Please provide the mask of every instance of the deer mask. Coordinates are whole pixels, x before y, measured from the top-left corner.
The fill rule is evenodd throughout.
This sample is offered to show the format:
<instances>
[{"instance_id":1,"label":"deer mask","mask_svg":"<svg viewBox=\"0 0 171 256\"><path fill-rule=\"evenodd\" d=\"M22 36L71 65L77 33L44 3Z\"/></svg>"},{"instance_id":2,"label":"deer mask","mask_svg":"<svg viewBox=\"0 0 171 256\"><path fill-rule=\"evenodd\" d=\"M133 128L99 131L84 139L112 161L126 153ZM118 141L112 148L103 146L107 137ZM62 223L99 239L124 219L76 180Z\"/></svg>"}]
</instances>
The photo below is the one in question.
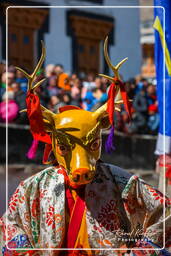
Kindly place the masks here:
<instances>
[{"instance_id":1,"label":"deer mask","mask_svg":"<svg viewBox=\"0 0 171 256\"><path fill-rule=\"evenodd\" d=\"M89 183L91 182L95 174L96 161L100 158L101 148L101 135L102 129L108 128L111 124L107 110L107 103L102 106L94 112L89 112L73 106L65 106L59 109L59 113L55 114L41 105L37 96L35 90L44 80L44 79L33 85L37 72L40 68L45 58L45 48L42 42L42 55L32 75L30 75L21 69L16 68L23 72L28 79L28 92L27 96L29 103L27 106L28 117L32 111L32 105L35 100L39 110L30 118L31 131L34 137L35 134L43 134L44 138L48 136L48 143L51 143L54 155L59 165L64 167L67 172L69 180L71 186L77 186ZM122 60L115 68L111 63L107 51L107 42L108 38L106 38L104 46L105 57L108 64L114 72L116 78L119 80L119 75L118 71L120 66L126 59ZM114 108L119 111L119 104L123 103L120 91L120 87L117 83L115 86L115 91ZM103 76L113 81L114 78L103 75ZM39 137L35 137L40 140L47 142L46 138L43 140ZM37 123L39 123L39 128L36 130Z\"/></svg>"}]
</instances>

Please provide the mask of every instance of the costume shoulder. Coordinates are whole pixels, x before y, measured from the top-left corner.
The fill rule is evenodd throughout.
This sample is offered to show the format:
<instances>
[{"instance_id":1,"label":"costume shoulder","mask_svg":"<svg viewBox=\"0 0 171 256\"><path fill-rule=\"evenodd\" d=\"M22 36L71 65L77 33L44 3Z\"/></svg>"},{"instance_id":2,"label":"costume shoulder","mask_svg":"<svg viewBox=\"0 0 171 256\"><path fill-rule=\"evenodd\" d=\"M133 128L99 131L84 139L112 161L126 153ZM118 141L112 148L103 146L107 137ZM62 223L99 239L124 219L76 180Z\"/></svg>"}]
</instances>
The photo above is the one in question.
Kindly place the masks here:
<instances>
[{"instance_id":1,"label":"costume shoulder","mask_svg":"<svg viewBox=\"0 0 171 256\"><path fill-rule=\"evenodd\" d=\"M41 248L50 247L58 247L62 240L63 234L63 228L65 219L64 212L65 202L64 198L65 194L64 181L64 176L58 172L61 169L57 167L49 167L21 182L12 197L9 203L9 208L0 220L0 230L4 231L0 233L0 245L5 256L7 252L6 244L15 248L26 247L43 247ZM58 222L54 222L57 215L61 221ZM60 231L56 234L54 227L59 228ZM6 227L6 220L8 221L8 225ZM7 238L6 235L5 230L7 230ZM40 234L40 229L41 231L41 237ZM56 226L53 224L56 223Z\"/></svg>"},{"instance_id":2,"label":"costume shoulder","mask_svg":"<svg viewBox=\"0 0 171 256\"><path fill-rule=\"evenodd\" d=\"M168 248L171 243L171 236L167 234L170 234L171 226L171 200L165 196L156 188L148 184L143 180L135 175L130 174L121 168L107 163L99 162L99 166L108 177L113 177L117 185L122 189L121 194L122 192L121 198L122 198L127 216L130 221L132 230L142 230L147 242L143 241L142 244L136 244L140 247L144 248L155 247L157 244L159 249L163 247L163 222L167 223L165 230L166 238L166 248ZM163 212L165 208L165 217Z\"/></svg>"},{"instance_id":3,"label":"costume shoulder","mask_svg":"<svg viewBox=\"0 0 171 256\"><path fill-rule=\"evenodd\" d=\"M111 164L105 163L104 164L101 160L99 163L98 161L98 165L97 168L99 169L107 176L111 179L111 178L120 186L124 189L124 188L128 182L132 175L132 174L129 173L123 169L117 166Z\"/></svg>"},{"instance_id":4,"label":"costume shoulder","mask_svg":"<svg viewBox=\"0 0 171 256\"><path fill-rule=\"evenodd\" d=\"M27 186L31 184L32 184L43 181L44 180L51 178L49 177L54 178L55 176L55 178L59 176L58 172L58 168L53 166L46 168L43 170L29 177L20 183L23 184L21 185Z\"/></svg>"}]
</instances>

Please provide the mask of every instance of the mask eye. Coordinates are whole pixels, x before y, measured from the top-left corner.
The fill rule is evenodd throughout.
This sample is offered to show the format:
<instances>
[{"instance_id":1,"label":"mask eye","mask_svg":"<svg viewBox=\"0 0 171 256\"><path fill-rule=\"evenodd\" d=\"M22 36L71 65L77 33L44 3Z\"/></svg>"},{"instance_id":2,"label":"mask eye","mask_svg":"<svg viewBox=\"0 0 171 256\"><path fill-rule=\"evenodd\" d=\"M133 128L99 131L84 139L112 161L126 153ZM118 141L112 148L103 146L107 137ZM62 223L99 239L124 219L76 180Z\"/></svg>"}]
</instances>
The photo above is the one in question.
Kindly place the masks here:
<instances>
[{"instance_id":1,"label":"mask eye","mask_svg":"<svg viewBox=\"0 0 171 256\"><path fill-rule=\"evenodd\" d=\"M100 145L100 139L98 138L94 140L90 145L90 149L91 151L95 151L99 149Z\"/></svg>"},{"instance_id":2,"label":"mask eye","mask_svg":"<svg viewBox=\"0 0 171 256\"><path fill-rule=\"evenodd\" d=\"M60 144L58 145L57 146L57 151L61 156L65 156L69 151L69 149L66 145Z\"/></svg>"}]
</instances>

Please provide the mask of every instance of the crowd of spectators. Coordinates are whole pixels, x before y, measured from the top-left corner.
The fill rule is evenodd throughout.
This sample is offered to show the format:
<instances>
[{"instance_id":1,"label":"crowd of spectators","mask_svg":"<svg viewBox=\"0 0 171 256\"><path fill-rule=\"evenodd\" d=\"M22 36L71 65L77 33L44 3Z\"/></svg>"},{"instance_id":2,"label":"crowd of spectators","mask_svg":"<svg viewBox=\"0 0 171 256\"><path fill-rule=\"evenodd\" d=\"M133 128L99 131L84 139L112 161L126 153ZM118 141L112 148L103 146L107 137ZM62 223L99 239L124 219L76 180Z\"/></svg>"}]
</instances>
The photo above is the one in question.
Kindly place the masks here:
<instances>
[{"instance_id":1,"label":"crowd of spectators","mask_svg":"<svg viewBox=\"0 0 171 256\"><path fill-rule=\"evenodd\" d=\"M80 79L77 74L71 74L70 76L64 72L63 66L59 64L55 65L50 64L37 73L37 81L45 77L46 79L40 87L36 89L36 93L38 94L42 105L54 112L57 113L59 108L65 105L74 105L89 111L93 111L105 103L107 99L107 93L110 83L107 79L92 74L88 74L85 79ZM159 118L156 94L156 86L145 79L138 76L135 78L125 82L125 86L130 99L133 99L132 108L132 120L130 122L127 114L123 106L121 112L115 112L115 129L128 134L157 134L159 123ZM9 66L7 72L5 69L5 64L1 63L0 66L0 75L1 79L0 84L0 122L5 122L6 118L6 100L7 96L6 87L6 77L8 81L8 123L27 124L28 122L26 113L20 113L20 111L26 107L25 101L27 89L27 81L22 72L16 70L14 66Z\"/></svg>"}]
</instances>

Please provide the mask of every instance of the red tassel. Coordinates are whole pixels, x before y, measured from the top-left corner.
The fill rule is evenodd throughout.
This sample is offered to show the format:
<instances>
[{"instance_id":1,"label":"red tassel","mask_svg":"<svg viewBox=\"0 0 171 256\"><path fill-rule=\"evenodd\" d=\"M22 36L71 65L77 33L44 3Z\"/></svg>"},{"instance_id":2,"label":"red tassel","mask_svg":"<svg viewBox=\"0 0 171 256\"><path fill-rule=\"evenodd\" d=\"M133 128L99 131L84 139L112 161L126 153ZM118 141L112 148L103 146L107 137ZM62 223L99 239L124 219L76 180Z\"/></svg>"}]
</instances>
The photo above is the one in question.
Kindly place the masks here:
<instances>
[{"instance_id":1,"label":"red tassel","mask_svg":"<svg viewBox=\"0 0 171 256\"><path fill-rule=\"evenodd\" d=\"M126 110L130 119L131 119L131 104L127 95L127 94L124 84L120 81L121 84L120 85L121 94L124 104Z\"/></svg>"},{"instance_id":2,"label":"red tassel","mask_svg":"<svg viewBox=\"0 0 171 256\"><path fill-rule=\"evenodd\" d=\"M38 142L39 144L38 140L36 140L34 139L30 148L29 149L29 150L26 155L28 158L29 159L34 159L36 156L37 149L38 147Z\"/></svg>"},{"instance_id":3,"label":"red tassel","mask_svg":"<svg viewBox=\"0 0 171 256\"><path fill-rule=\"evenodd\" d=\"M125 108L129 116L130 119L131 117L131 105L128 97L127 94L124 84L119 80L114 78L114 83L111 84L109 89L107 105L107 111L109 115L109 120L111 125L113 125L114 121L114 104L116 93L116 83L119 87L121 92L121 94Z\"/></svg>"},{"instance_id":4,"label":"red tassel","mask_svg":"<svg viewBox=\"0 0 171 256\"><path fill-rule=\"evenodd\" d=\"M51 139L49 135L45 132L44 126L42 113L41 111L40 100L38 96L28 91L26 99L27 109L27 114L29 119L30 125L30 129L34 139L37 140L50 144L51 144Z\"/></svg>"},{"instance_id":5,"label":"red tassel","mask_svg":"<svg viewBox=\"0 0 171 256\"><path fill-rule=\"evenodd\" d=\"M111 125L113 124L114 118L114 103L116 91L115 85L113 82L110 86L108 94L107 109L107 111L109 115L109 120Z\"/></svg>"}]
</instances>

